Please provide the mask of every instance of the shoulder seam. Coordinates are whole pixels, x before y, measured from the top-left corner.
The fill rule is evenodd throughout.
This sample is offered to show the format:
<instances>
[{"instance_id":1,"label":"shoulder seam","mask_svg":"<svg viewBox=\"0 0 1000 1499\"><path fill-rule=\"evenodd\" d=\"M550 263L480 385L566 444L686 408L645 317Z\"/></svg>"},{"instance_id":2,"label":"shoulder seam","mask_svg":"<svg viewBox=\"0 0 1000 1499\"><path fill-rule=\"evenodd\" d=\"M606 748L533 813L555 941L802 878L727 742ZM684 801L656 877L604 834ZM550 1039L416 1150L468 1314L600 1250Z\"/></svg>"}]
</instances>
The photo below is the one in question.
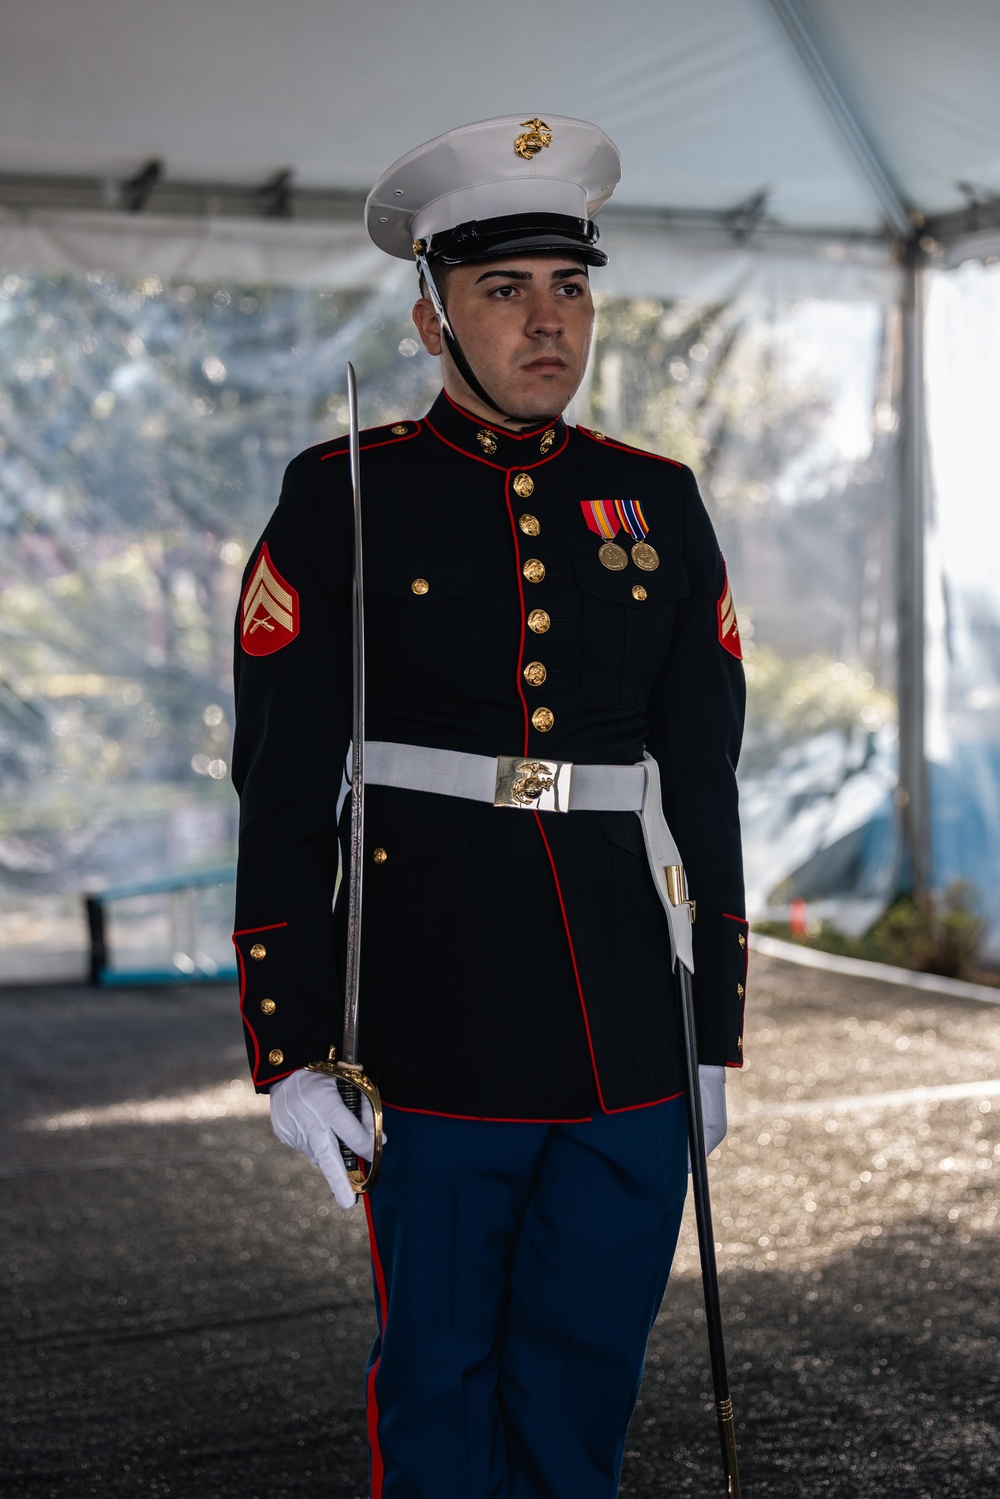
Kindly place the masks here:
<instances>
[{"instance_id":1,"label":"shoulder seam","mask_svg":"<svg viewBox=\"0 0 1000 1499\"><path fill-rule=\"evenodd\" d=\"M398 433L394 433L391 425L387 424L379 428L368 429L360 434L359 450L364 451L383 446L393 445L410 440L421 432L422 425L420 421L406 422L407 431ZM350 452L346 436L332 440L338 444L343 444L322 454L320 461ZM388 433L384 438L379 436L383 433Z\"/></svg>"},{"instance_id":2,"label":"shoulder seam","mask_svg":"<svg viewBox=\"0 0 1000 1499\"><path fill-rule=\"evenodd\" d=\"M599 435L577 423L577 430L589 439L598 443L602 446L610 447L620 451L666 463L679 468L685 468L684 464L678 460L629 445L610 438L603 434Z\"/></svg>"}]
</instances>

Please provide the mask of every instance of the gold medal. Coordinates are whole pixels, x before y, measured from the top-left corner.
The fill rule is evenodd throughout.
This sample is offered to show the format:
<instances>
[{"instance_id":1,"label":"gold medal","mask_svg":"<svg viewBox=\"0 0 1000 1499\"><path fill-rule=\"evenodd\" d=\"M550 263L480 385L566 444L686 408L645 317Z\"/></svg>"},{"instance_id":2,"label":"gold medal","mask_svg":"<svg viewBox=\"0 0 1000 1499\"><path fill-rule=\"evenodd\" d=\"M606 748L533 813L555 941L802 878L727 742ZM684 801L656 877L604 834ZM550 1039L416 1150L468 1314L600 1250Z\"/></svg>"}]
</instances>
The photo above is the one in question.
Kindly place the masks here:
<instances>
[{"instance_id":1,"label":"gold medal","mask_svg":"<svg viewBox=\"0 0 1000 1499\"><path fill-rule=\"evenodd\" d=\"M628 563L628 556L624 549L613 541L607 541L599 548L598 557L604 567L614 572L620 571L626 568Z\"/></svg>"},{"instance_id":2,"label":"gold medal","mask_svg":"<svg viewBox=\"0 0 1000 1499\"><path fill-rule=\"evenodd\" d=\"M639 568L645 571L652 571L657 569L659 565L659 555L653 546L644 541L636 541L631 550L632 559Z\"/></svg>"}]
</instances>

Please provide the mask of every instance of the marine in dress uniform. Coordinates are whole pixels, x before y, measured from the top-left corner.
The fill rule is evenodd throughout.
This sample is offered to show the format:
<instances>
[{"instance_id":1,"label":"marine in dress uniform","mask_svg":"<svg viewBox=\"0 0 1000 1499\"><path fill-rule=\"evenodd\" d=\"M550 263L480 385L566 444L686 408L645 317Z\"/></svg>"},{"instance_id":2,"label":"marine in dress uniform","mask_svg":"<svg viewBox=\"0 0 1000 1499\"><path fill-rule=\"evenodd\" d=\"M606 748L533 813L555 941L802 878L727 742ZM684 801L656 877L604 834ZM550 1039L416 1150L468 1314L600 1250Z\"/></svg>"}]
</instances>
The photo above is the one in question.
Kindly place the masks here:
<instances>
[{"instance_id":1,"label":"marine in dress uniform","mask_svg":"<svg viewBox=\"0 0 1000 1499\"><path fill-rule=\"evenodd\" d=\"M646 1341L667 1280L686 1187L683 1063L666 918L647 862L637 796L644 753L659 764L664 813L682 853L694 899L699 1058L719 1106L724 1068L740 1066L747 955L735 772L745 703L738 630L724 562L690 470L552 414L525 420L493 398L448 311L447 266L528 267L561 274L604 263L592 217L618 183L619 156L604 134L581 121L509 117L455 130L400 159L372 191L366 217L376 243L416 261L442 330L450 379L427 415L361 433L367 672L365 881L359 1054L384 1097L387 1141L380 1180L367 1202L379 1328L366 1384L373 1495L391 1499L606 1499L616 1492L627 1425L638 1390ZM351 730L352 499L346 439L305 451L289 465L278 506L248 564L237 625L234 778L242 800L236 941L249 1060L257 1089L270 1090L277 1131L319 1161L342 1201L337 1138L363 1151L329 1079L301 1072L340 1039L346 912L333 896L350 820L340 798Z\"/></svg>"}]
</instances>

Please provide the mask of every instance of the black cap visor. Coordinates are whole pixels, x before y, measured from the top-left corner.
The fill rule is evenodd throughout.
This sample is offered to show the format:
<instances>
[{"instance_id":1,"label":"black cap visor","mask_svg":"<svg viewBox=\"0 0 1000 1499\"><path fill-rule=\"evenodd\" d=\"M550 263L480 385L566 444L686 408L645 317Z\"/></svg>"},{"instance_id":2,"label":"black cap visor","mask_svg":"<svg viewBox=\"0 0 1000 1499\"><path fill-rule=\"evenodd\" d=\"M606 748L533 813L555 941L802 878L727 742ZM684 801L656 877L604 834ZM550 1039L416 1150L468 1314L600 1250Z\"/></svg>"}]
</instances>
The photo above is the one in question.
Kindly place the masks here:
<instances>
[{"instance_id":1,"label":"black cap visor","mask_svg":"<svg viewBox=\"0 0 1000 1499\"><path fill-rule=\"evenodd\" d=\"M456 265L491 259L498 256L550 251L572 253L590 266L601 267L608 263L608 256L596 247L600 232L593 221L560 214L517 214L482 220L472 220L433 235L426 246L427 259L449 265Z\"/></svg>"}]
</instances>

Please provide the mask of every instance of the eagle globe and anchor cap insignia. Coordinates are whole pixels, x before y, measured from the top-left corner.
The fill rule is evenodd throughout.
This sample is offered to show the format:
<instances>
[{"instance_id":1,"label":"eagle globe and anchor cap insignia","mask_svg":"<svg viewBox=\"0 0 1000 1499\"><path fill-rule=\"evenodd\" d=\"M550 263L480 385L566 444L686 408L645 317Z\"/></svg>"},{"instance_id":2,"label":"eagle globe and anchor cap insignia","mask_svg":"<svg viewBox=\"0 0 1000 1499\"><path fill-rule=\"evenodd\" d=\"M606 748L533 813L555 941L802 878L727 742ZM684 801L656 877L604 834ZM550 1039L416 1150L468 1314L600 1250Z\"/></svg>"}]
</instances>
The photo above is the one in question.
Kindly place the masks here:
<instances>
[{"instance_id":1,"label":"eagle globe and anchor cap insignia","mask_svg":"<svg viewBox=\"0 0 1000 1499\"><path fill-rule=\"evenodd\" d=\"M538 118L521 122L526 132L515 139L514 146L515 153L524 159L531 161L543 148L552 145L553 133L546 123Z\"/></svg>"},{"instance_id":2,"label":"eagle globe and anchor cap insignia","mask_svg":"<svg viewBox=\"0 0 1000 1499\"><path fill-rule=\"evenodd\" d=\"M251 656L264 656L274 653L295 639L299 632L299 596L295 589L283 579L273 563L266 543L264 543L243 594L241 609L241 638L244 651Z\"/></svg>"}]
</instances>

